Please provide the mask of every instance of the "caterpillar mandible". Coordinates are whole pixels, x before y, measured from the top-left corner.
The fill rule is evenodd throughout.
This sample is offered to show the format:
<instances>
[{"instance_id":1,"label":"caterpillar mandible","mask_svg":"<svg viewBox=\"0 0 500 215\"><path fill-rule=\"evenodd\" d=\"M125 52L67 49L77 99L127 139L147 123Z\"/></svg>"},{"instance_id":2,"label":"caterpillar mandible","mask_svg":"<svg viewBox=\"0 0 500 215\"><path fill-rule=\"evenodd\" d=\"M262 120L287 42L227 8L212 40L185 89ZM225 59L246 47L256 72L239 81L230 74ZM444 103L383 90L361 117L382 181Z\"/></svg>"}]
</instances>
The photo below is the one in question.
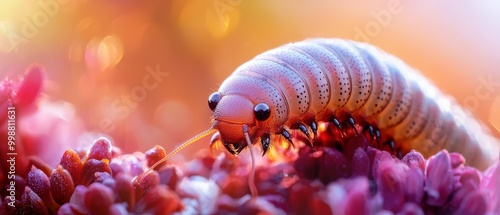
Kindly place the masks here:
<instances>
[{"instance_id":1,"label":"caterpillar mandible","mask_svg":"<svg viewBox=\"0 0 500 215\"><path fill-rule=\"evenodd\" d=\"M212 140L212 145L219 140L231 154L237 155L245 148L260 143L264 154L272 143L273 136L281 135L293 144L290 131L295 128L312 140L316 135L318 122L329 122L341 129L342 121L353 127L357 124L364 125L371 136L379 141L390 141L395 153L401 156L413 149L427 156L431 155L444 148L461 153L474 166L484 168L498 155L499 147L497 140L488 134L475 119L467 113L452 99L440 93L435 86L413 69L397 58L365 43L339 39L310 39L300 42L287 44L263 53L238 67L221 85L218 91L210 95L208 103L214 114L214 122L211 128L181 145L166 157L157 163L160 163L186 146L206 135L217 131ZM256 193L253 183L254 162L252 158L252 173L249 178L252 194Z\"/></svg>"}]
</instances>

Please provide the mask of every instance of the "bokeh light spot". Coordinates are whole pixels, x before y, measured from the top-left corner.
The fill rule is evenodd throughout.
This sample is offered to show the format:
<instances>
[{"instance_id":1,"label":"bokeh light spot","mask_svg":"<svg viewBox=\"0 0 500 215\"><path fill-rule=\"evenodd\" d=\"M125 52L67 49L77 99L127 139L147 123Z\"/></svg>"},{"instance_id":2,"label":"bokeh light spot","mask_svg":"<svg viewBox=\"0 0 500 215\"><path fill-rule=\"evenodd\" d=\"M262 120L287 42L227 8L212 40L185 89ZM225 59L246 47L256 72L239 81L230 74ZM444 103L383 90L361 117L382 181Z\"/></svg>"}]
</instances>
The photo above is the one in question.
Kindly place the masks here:
<instances>
[{"instance_id":1,"label":"bokeh light spot","mask_svg":"<svg viewBox=\"0 0 500 215\"><path fill-rule=\"evenodd\" d=\"M80 43L73 43L69 49L68 54L68 59L73 62L78 63L80 63L83 57L84 49L84 45Z\"/></svg>"},{"instance_id":2,"label":"bokeh light spot","mask_svg":"<svg viewBox=\"0 0 500 215\"><path fill-rule=\"evenodd\" d=\"M100 64L101 65L103 69L105 69L109 67L114 67L120 61L123 56L123 47L121 41L117 36L111 35L106 37L100 42L97 52L98 57Z\"/></svg>"},{"instance_id":3,"label":"bokeh light spot","mask_svg":"<svg viewBox=\"0 0 500 215\"><path fill-rule=\"evenodd\" d=\"M123 56L123 46L121 40L115 35L110 35L100 40L94 39L89 42L85 54L85 59L87 64L91 70L105 71L108 69L112 68L119 63Z\"/></svg>"},{"instance_id":4,"label":"bokeh light spot","mask_svg":"<svg viewBox=\"0 0 500 215\"><path fill-rule=\"evenodd\" d=\"M91 17L87 17L87 18L82 19L78 24L76 28L77 33L78 32L82 32L87 28L93 23L93 19Z\"/></svg>"}]
</instances>

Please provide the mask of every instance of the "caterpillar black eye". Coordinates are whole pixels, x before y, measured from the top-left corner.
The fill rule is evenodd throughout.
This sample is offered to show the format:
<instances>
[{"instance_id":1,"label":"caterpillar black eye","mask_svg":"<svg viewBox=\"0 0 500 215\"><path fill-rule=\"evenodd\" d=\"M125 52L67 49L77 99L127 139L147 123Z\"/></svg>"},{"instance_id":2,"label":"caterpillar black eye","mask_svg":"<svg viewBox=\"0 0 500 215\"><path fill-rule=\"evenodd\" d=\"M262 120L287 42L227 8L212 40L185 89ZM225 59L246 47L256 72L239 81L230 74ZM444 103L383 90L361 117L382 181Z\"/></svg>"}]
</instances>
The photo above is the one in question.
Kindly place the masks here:
<instances>
[{"instance_id":1,"label":"caterpillar black eye","mask_svg":"<svg viewBox=\"0 0 500 215\"><path fill-rule=\"evenodd\" d=\"M257 120L262 121L263 121L269 118L270 114L270 109L268 105L264 103L258 103L254 108L254 114Z\"/></svg>"},{"instance_id":2,"label":"caterpillar black eye","mask_svg":"<svg viewBox=\"0 0 500 215\"><path fill-rule=\"evenodd\" d=\"M209 96L208 101L209 108L213 111L214 111L221 98L221 94L219 92L215 92L213 93Z\"/></svg>"}]
</instances>

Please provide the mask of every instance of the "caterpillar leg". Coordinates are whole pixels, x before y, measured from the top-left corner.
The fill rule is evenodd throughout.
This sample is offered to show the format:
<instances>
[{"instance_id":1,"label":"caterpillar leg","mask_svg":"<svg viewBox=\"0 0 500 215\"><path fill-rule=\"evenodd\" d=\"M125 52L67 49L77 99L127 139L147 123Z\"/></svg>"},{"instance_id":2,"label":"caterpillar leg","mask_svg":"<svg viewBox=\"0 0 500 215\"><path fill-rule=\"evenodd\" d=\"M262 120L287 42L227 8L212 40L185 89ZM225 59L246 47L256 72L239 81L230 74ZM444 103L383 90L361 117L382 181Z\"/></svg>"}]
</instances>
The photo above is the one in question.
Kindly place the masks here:
<instances>
[{"instance_id":1,"label":"caterpillar leg","mask_svg":"<svg viewBox=\"0 0 500 215\"><path fill-rule=\"evenodd\" d=\"M261 143L263 151L262 150L262 155L263 157L266 153L270 145L270 135L268 134L264 134L261 138Z\"/></svg>"},{"instance_id":2,"label":"caterpillar leg","mask_svg":"<svg viewBox=\"0 0 500 215\"><path fill-rule=\"evenodd\" d=\"M372 141L375 137L374 129L373 126L369 125L365 125L363 128L363 133L367 132L370 136L370 138Z\"/></svg>"},{"instance_id":3,"label":"caterpillar leg","mask_svg":"<svg viewBox=\"0 0 500 215\"><path fill-rule=\"evenodd\" d=\"M380 130L376 129L375 132L375 137L378 145L380 145L381 139L381 135Z\"/></svg>"},{"instance_id":4,"label":"caterpillar leg","mask_svg":"<svg viewBox=\"0 0 500 215\"><path fill-rule=\"evenodd\" d=\"M318 130L317 125L318 124L314 121L312 121L310 125L311 129L313 132L313 139L316 139L317 135L317 128Z\"/></svg>"},{"instance_id":5,"label":"caterpillar leg","mask_svg":"<svg viewBox=\"0 0 500 215\"><path fill-rule=\"evenodd\" d=\"M350 125L353 130L356 136L357 134L358 136L357 128L356 130L356 125L355 121L353 117L349 116L346 120L346 121L348 124L349 125Z\"/></svg>"},{"instance_id":6,"label":"caterpillar leg","mask_svg":"<svg viewBox=\"0 0 500 215\"><path fill-rule=\"evenodd\" d=\"M386 141L382 144L382 148L386 148L389 147L389 152L391 152L391 154L395 154L395 142L392 140L388 140Z\"/></svg>"},{"instance_id":7,"label":"caterpillar leg","mask_svg":"<svg viewBox=\"0 0 500 215\"><path fill-rule=\"evenodd\" d=\"M381 135L380 130L376 128L371 125L368 124L363 127L363 129L362 133L368 133L368 134L370 137L370 141L372 145L374 145L373 142L375 139L377 148L380 144L381 139Z\"/></svg>"},{"instance_id":8,"label":"caterpillar leg","mask_svg":"<svg viewBox=\"0 0 500 215\"><path fill-rule=\"evenodd\" d=\"M298 129L304 134L308 137L307 138L311 140L311 137L310 136L307 128L304 124L300 123L298 125Z\"/></svg>"},{"instance_id":9,"label":"caterpillar leg","mask_svg":"<svg viewBox=\"0 0 500 215\"><path fill-rule=\"evenodd\" d=\"M281 132L281 134L292 146L293 147L295 148L293 141L289 132L285 129L284 128Z\"/></svg>"},{"instance_id":10,"label":"caterpillar leg","mask_svg":"<svg viewBox=\"0 0 500 215\"><path fill-rule=\"evenodd\" d=\"M399 147L396 151L396 156L400 159L404 158L403 157L403 154L400 148Z\"/></svg>"},{"instance_id":11,"label":"caterpillar leg","mask_svg":"<svg viewBox=\"0 0 500 215\"><path fill-rule=\"evenodd\" d=\"M342 137L346 136L346 135L340 122L336 117L332 117L330 121L341 133Z\"/></svg>"}]
</instances>

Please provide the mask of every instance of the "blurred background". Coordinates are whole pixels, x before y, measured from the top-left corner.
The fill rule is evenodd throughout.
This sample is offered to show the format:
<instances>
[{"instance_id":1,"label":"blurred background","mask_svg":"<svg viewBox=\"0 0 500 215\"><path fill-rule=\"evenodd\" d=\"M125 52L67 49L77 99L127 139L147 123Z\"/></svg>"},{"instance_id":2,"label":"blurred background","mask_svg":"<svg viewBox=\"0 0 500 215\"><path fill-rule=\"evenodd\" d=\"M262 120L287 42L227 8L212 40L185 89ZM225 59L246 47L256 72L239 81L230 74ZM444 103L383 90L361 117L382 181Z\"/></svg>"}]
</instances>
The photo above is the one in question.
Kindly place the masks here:
<instances>
[{"instance_id":1,"label":"blurred background","mask_svg":"<svg viewBox=\"0 0 500 215\"><path fill-rule=\"evenodd\" d=\"M459 4L455 1L425 2L406 0L365 1L235 0L71 0L0 0L0 77L20 77L29 65L36 63L44 66L47 76L43 100L64 107L66 112L55 111L54 115L64 120L76 120L76 133L87 131L108 134L123 151L146 150L157 144L169 150L210 126L211 112L207 105L207 98L236 67L259 53L283 44L314 37L336 37L368 42L396 55L431 79L442 91L453 96L489 126L500 125L500 114L490 110L500 108L500 39L500 1L464 1ZM181 153L188 155L200 148L208 148L208 137ZM76 140L67 144L73 146L79 145Z\"/></svg>"}]
</instances>

